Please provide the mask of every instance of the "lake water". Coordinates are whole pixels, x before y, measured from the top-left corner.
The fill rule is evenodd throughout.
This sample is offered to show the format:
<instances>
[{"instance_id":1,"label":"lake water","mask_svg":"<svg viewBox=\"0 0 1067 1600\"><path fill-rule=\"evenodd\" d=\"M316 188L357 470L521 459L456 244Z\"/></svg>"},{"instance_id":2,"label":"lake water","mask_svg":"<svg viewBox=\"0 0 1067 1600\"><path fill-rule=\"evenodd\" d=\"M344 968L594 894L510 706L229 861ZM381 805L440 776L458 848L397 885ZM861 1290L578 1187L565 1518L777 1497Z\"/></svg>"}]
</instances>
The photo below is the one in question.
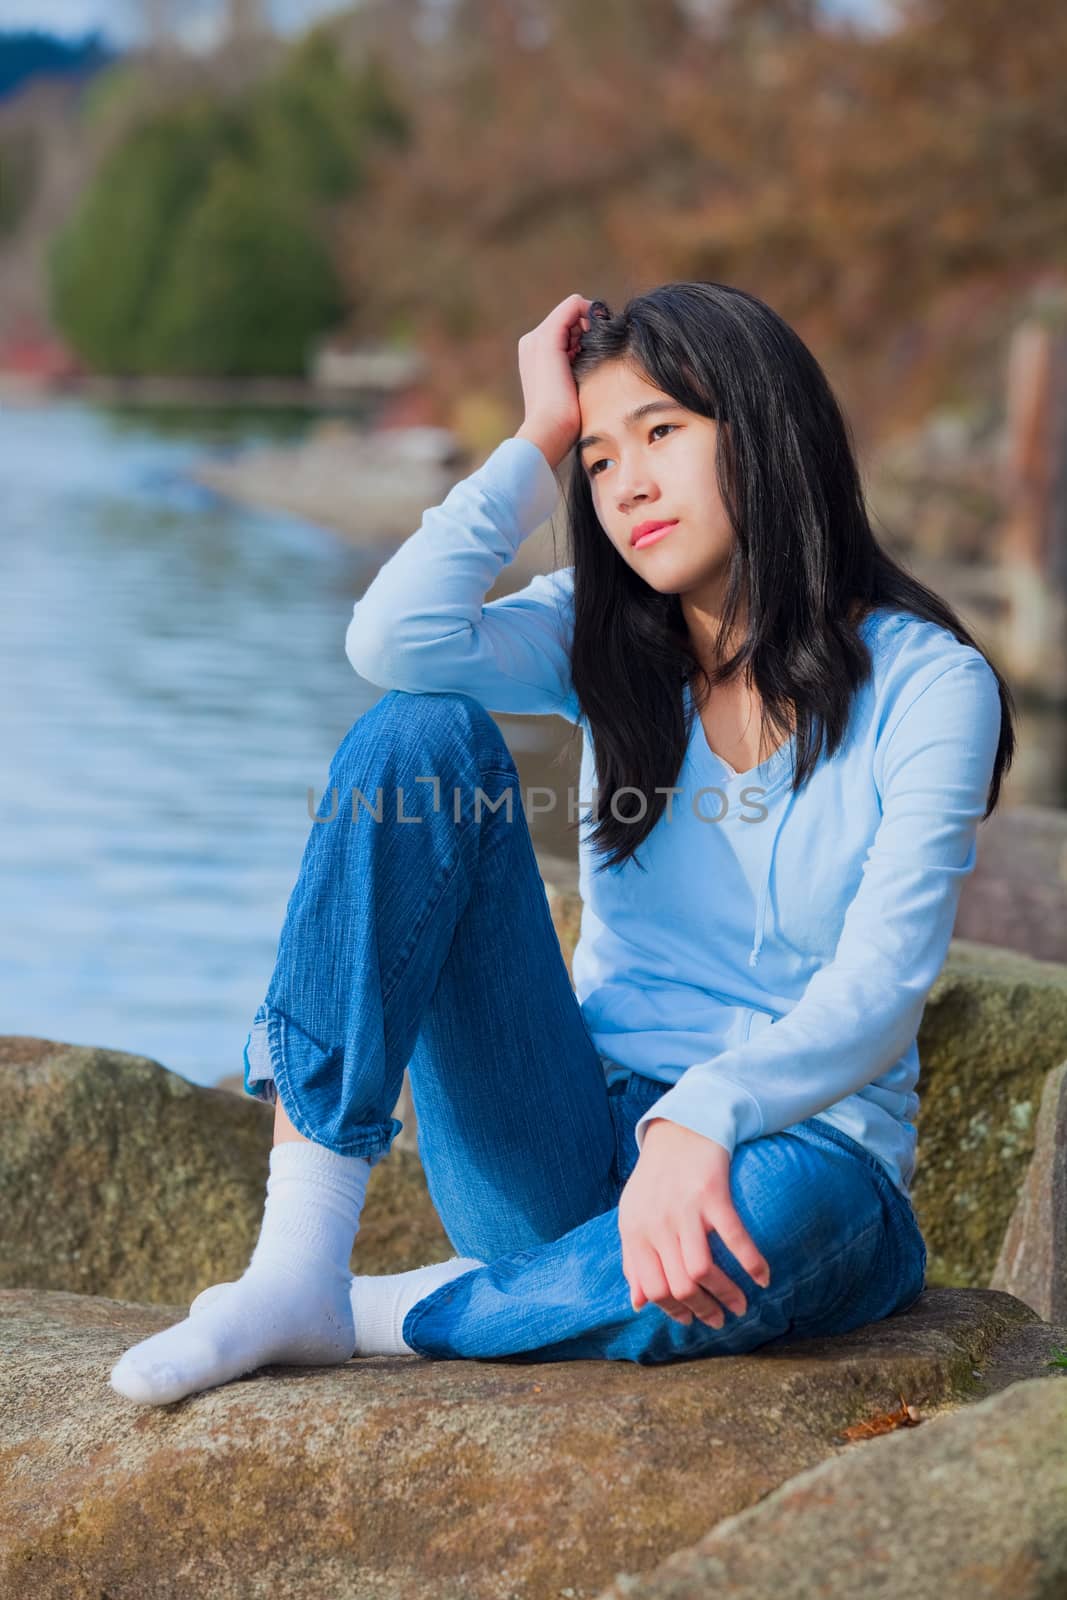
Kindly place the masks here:
<instances>
[{"instance_id":1,"label":"lake water","mask_svg":"<svg viewBox=\"0 0 1067 1600\"><path fill-rule=\"evenodd\" d=\"M230 505L191 481L188 470L206 454L300 435L306 421L122 414L71 402L0 410L4 562L0 598L0 857L0 1031L136 1051L203 1085L240 1072L243 1041L270 979L281 924L309 830L308 789L320 800L333 753L349 727L381 694L354 674L343 652L351 608L383 559L305 522ZM562 796L557 812L530 818L539 855L574 856L564 830L566 786L577 784L577 748L559 718L499 718L525 786L547 784ZM1020 755L1005 784L1004 801L1065 805L1065 717L1027 714L1020 721ZM573 752L561 767L548 764L563 745Z\"/></svg>"},{"instance_id":2,"label":"lake water","mask_svg":"<svg viewBox=\"0 0 1067 1600\"><path fill-rule=\"evenodd\" d=\"M343 651L351 607L381 563L335 534L294 519L233 506L191 482L187 470L207 453L299 435L307 422L189 419L113 413L71 402L0 410L4 570L0 593L0 874L0 1030L143 1053L198 1084L241 1072L241 1052L253 1013L267 990L287 901L311 824L307 788L321 799L332 754L349 728L382 694L355 675ZM501 718L525 785L542 781L543 753L561 720Z\"/></svg>"}]
</instances>

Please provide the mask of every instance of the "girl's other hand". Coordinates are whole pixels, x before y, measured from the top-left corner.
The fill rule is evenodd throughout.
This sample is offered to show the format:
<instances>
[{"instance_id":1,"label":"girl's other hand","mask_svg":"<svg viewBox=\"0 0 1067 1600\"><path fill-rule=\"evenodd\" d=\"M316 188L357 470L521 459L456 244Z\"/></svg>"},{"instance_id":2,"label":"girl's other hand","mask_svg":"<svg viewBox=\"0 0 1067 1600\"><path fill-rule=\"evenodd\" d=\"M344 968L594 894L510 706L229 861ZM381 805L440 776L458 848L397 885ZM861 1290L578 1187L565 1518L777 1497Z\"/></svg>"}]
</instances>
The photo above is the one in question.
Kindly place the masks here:
<instances>
[{"instance_id":1,"label":"girl's other hand","mask_svg":"<svg viewBox=\"0 0 1067 1600\"><path fill-rule=\"evenodd\" d=\"M740 1317L748 1307L745 1292L713 1262L708 1235L715 1231L745 1272L761 1287L768 1287L771 1273L765 1257L748 1234L733 1204L729 1182L731 1154L724 1146L667 1119L655 1118L647 1125L641 1156L621 1195L618 1210L624 1274L630 1286L632 1307L636 1312L649 1302L687 1326L695 1317L713 1327L723 1326L725 1307Z\"/></svg>"}]
</instances>

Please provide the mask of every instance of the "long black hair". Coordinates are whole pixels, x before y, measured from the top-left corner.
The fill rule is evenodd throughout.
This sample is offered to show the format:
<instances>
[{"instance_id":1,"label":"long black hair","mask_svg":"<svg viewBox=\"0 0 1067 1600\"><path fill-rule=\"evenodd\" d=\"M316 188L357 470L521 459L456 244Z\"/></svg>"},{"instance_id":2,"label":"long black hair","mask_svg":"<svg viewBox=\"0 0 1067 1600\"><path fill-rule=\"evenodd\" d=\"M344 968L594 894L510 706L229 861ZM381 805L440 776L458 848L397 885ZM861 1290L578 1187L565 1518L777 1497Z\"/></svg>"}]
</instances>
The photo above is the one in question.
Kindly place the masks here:
<instances>
[{"instance_id":1,"label":"long black hair","mask_svg":"<svg viewBox=\"0 0 1067 1600\"><path fill-rule=\"evenodd\" d=\"M678 594L660 594L631 569L606 536L595 511L589 479L576 452L565 493L574 573L572 682L591 735L597 774L596 804L574 827L596 821L589 842L605 858L599 869L620 865L634 854L666 809L666 794L681 770L697 708L715 684L745 670L762 704L761 735L768 724L781 741L795 731L794 791L808 781L823 751L832 757L846 733L852 697L873 670L869 650L856 628L864 613L881 605L936 623L990 659L947 603L896 562L879 544L870 525L850 430L820 364L794 330L762 300L738 287L692 280L664 285L629 299L617 316L597 300L571 371L577 384L605 362L623 360L645 380L696 414L728 424L717 429L716 470L720 494L735 535L715 651L718 668L706 670L693 651ZM1002 776L1014 756L1014 703L1007 682L990 660L1001 691L1001 733L984 817L997 805ZM742 608L747 612L744 637L732 656L726 653ZM696 683L702 692L685 708L684 685Z\"/></svg>"}]
</instances>

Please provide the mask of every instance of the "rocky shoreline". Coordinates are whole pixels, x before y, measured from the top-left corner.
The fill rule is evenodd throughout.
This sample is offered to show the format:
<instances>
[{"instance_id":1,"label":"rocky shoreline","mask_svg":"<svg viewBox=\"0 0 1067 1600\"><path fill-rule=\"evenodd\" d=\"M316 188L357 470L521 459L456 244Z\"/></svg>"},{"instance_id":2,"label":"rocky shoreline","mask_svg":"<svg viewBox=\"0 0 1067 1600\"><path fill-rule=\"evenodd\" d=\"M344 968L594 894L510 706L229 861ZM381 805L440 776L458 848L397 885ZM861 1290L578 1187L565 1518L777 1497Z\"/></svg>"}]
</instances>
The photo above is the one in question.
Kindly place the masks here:
<instances>
[{"instance_id":1,"label":"rocky shoreline","mask_svg":"<svg viewBox=\"0 0 1067 1600\"><path fill-rule=\"evenodd\" d=\"M73 1594L241 1597L269 1589L321 1600L593 1600L675 1600L724 1591L740 1600L819 1593L836 1600L876 1591L895 1600L965 1600L980 1570L983 1595L1052 1600L1067 1580L1067 966L957 939L928 1002L920 1036L924 1092L914 1204L929 1247L927 1286L909 1310L834 1339L776 1342L746 1355L649 1369L627 1363L451 1361L375 1356L328 1368L269 1367L164 1408L122 1404L106 1380L123 1349L181 1318L199 1289L242 1272L260 1224L274 1113L251 1096L196 1086L147 1058L42 1039L0 1037L0 1075L8 1111L0 1199L8 1226L0 1279L0 1593L24 1600ZM363 1272L399 1271L453 1254L430 1199L402 1099L405 1133L372 1173L351 1267ZM546 884L565 958L574 950L575 899Z\"/></svg>"}]
</instances>

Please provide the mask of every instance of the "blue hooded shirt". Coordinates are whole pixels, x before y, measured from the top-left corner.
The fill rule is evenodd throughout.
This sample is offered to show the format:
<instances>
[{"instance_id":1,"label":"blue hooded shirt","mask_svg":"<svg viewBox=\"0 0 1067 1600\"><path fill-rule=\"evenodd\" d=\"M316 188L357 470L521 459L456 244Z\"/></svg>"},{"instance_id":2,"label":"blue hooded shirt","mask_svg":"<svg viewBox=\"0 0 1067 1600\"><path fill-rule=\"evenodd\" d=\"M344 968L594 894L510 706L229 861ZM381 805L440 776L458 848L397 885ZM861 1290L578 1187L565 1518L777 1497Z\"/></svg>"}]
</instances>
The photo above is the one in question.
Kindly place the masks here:
<instances>
[{"instance_id":1,"label":"blue hooded shirt","mask_svg":"<svg viewBox=\"0 0 1067 1600\"><path fill-rule=\"evenodd\" d=\"M728 1149L816 1116L864 1145L906 1195L914 1175L919 1067L917 1034L927 995L947 956L963 880L976 864L976 831L986 806L1002 724L998 681L985 657L936 624L884 606L868 612L858 627L872 655L872 675L854 694L846 736L831 759L823 754L799 795L791 787L795 738L750 772L738 773L711 750L696 713L685 759L663 814L632 860L608 869L582 837L579 848L580 932L571 964L575 993L607 1075L626 1068L663 1082L664 1092L635 1126L638 1149L653 1118L667 1117ZM485 605L485 594L524 539L553 514L560 486L544 454L530 441L512 436L451 491L382 567L352 611L345 652L359 675L385 689L468 693L491 712L560 715L583 731L578 803L587 818L596 781L591 738L570 678L573 568L537 577L518 592Z\"/></svg>"}]
</instances>

